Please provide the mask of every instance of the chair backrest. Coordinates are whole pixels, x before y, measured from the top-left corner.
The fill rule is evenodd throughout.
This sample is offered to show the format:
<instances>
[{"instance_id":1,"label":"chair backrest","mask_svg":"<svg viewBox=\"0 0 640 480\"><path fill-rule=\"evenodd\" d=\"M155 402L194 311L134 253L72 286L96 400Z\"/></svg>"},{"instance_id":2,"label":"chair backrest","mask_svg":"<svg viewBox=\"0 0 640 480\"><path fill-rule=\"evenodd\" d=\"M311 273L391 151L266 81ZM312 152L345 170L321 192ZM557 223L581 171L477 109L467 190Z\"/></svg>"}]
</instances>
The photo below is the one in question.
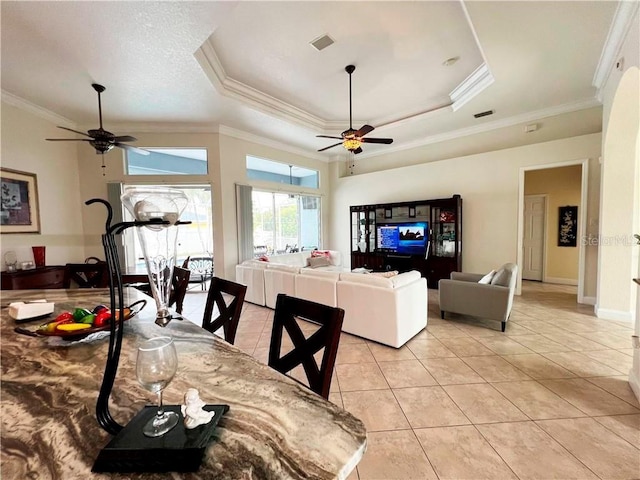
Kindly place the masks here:
<instances>
[{"instance_id":1,"label":"chair backrest","mask_svg":"<svg viewBox=\"0 0 640 480\"><path fill-rule=\"evenodd\" d=\"M343 309L329 306L310 301L288 296L280 293L277 298L269 354L268 365L282 373L287 374L299 365L303 366L311 390L327 399L329 394L333 371L337 354L344 313ZM320 325L317 331L306 338L295 318L306 320ZM285 328L293 344L293 349L281 357L282 336ZM324 348L320 367L314 355Z\"/></svg>"},{"instance_id":2,"label":"chair backrest","mask_svg":"<svg viewBox=\"0 0 640 480\"><path fill-rule=\"evenodd\" d=\"M108 288L108 270L107 263L103 261L100 261L96 263L81 263L83 264L70 263L66 264L66 276L65 283L68 287L73 280L80 288Z\"/></svg>"},{"instance_id":3,"label":"chair backrest","mask_svg":"<svg viewBox=\"0 0 640 480\"><path fill-rule=\"evenodd\" d=\"M183 302L186 294L190 276L190 270L175 266L173 271L172 284L172 288L169 300L169 306L176 305L175 309L177 313L182 313L183 307Z\"/></svg>"},{"instance_id":4,"label":"chair backrest","mask_svg":"<svg viewBox=\"0 0 640 480\"><path fill-rule=\"evenodd\" d=\"M223 279L217 277L213 277L210 285L204 312L202 327L208 331L213 333L223 327L224 337L227 342L233 344L234 342L246 292L247 286ZM234 298L227 304L224 298L223 294L229 295ZM213 319L214 305L218 308L218 316Z\"/></svg>"}]
</instances>

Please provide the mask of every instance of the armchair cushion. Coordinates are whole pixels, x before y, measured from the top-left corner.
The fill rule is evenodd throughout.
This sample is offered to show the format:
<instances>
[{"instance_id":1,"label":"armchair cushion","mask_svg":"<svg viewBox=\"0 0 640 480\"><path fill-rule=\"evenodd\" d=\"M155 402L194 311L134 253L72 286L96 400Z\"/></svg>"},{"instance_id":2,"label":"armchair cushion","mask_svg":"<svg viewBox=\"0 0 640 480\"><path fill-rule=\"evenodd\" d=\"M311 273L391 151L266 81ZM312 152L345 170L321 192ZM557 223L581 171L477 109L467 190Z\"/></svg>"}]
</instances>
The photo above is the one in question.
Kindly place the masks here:
<instances>
[{"instance_id":1,"label":"armchair cushion","mask_svg":"<svg viewBox=\"0 0 640 480\"><path fill-rule=\"evenodd\" d=\"M493 277L490 284L476 283L484 277L478 274L470 274L452 273L450 280L443 279L439 283L439 290L440 308L443 319L445 312L449 312L501 321L503 332L512 307L517 275L517 266L511 262L502 266Z\"/></svg>"},{"instance_id":2,"label":"armchair cushion","mask_svg":"<svg viewBox=\"0 0 640 480\"><path fill-rule=\"evenodd\" d=\"M482 277L477 283L484 284L490 284L496 273L496 270L491 270L488 274Z\"/></svg>"}]
</instances>

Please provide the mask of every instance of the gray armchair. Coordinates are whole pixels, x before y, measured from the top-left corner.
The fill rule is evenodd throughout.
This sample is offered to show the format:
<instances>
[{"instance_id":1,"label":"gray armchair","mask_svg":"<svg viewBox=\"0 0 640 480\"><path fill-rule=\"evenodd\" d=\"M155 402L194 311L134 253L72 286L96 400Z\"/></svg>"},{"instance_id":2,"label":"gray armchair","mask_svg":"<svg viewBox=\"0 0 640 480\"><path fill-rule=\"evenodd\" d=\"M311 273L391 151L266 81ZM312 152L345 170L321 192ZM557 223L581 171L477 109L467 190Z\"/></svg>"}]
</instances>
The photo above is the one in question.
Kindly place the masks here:
<instances>
[{"instance_id":1,"label":"gray armchair","mask_svg":"<svg viewBox=\"0 0 640 480\"><path fill-rule=\"evenodd\" d=\"M439 281L439 297L441 316L444 320L445 312L462 314L500 321L503 333L512 308L517 276L517 265L508 262L498 270L492 279L490 284L479 284L478 281L485 275L456 272L451 272L451 279L444 279Z\"/></svg>"}]
</instances>

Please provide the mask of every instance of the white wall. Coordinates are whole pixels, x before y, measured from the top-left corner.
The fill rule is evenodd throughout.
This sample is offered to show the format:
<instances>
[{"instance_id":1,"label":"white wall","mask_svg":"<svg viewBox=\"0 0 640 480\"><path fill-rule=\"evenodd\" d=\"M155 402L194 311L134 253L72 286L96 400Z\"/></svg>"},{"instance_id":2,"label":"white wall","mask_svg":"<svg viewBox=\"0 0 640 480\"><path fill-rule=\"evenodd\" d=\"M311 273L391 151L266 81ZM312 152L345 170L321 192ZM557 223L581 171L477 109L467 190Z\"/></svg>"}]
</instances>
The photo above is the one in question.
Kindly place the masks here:
<instances>
[{"instance_id":1,"label":"white wall","mask_svg":"<svg viewBox=\"0 0 640 480\"><path fill-rule=\"evenodd\" d=\"M332 163L332 183L331 248L340 250L346 259L350 259L349 222L349 205L416 200L449 197L454 194L461 194L463 201L463 270L471 272L487 272L506 262L515 262L517 245L518 192L519 172L521 167L589 158L596 171L601 145L601 134L590 134L577 137L484 153L395 169L339 178L344 165ZM592 269L586 272L586 277L595 277L596 272Z\"/></svg>"},{"instance_id":2,"label":"white wall","mask_svg":"<svg viewBox=\"0 0 640 480\"><path fill-rule=\"evenodd\" d=\"M599 250L598 302L596 311L599 317L617 320L630 321L634 318L636 289L631 282L638 262L638 247L633 245L631 235L640 229L640 207L637 171L640 167L638 148L640 121L640 103L639 92L640 40L637 26L640 21L637 8L634 17L617 59L624 58L624 71L612 69L602 92L604 121L602 163L601 223L600 227L601 241L607 241ZM624 238L630 239L625 243Z\"/></svg>"},{"instance_id":3,"label":"white wall","mask_svg":"<svg viewBox=\"0 0 640 480\"><path fill-rule=\"evenodd\" d=\"M39 201L41 228L41 234L3 234L1 238L0 255L0 268L5 271L4 255L6 251L15 251L19 262L33 259L31 246L46 245L46 265L59 265L71 262L82 262L86 257L84 249L82 219L80 213L80 186L78 172L77 142L47 142L45 138L64 138L63 132L56 128L55 124L6 103L2 101L1 120L2 139L1 146L1 163L2 167L36 174Z\"/></svg>"}]
</instances>

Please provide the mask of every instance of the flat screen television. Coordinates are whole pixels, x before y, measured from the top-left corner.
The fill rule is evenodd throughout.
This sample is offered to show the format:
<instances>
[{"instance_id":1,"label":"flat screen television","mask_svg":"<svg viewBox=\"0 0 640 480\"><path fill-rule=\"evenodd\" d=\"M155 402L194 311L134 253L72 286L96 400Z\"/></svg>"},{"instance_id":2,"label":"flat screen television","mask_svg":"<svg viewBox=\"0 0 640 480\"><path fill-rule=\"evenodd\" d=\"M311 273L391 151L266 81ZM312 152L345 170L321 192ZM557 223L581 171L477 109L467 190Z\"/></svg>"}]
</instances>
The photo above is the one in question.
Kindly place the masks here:
<instances>
[{"instance_id":1,"label":"flat screen television","mask_svg":"<svg viewBox=\"0 0 640 480\"><path fill-rule=\"evenodd\" d=\"M417 255L426 256L428 245L428 222L404 222L406 223L388 224L381 224L377 226L377 250L381 252L390 253L395 253L405 255Z\"/></svg>"}]
</instances>

